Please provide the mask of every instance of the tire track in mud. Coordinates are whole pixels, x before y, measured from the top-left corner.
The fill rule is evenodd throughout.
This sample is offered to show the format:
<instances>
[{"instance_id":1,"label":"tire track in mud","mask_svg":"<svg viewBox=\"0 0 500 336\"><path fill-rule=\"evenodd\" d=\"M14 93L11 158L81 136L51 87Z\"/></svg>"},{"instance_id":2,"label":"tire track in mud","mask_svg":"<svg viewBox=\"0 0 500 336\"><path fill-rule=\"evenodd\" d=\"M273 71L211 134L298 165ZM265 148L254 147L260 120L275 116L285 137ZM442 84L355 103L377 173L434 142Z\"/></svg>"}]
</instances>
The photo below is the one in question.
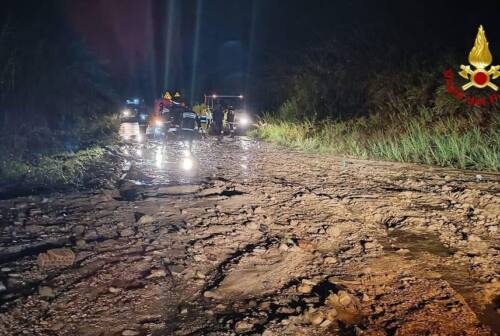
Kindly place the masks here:
<instances>
[{"instance_id":1,"label":"tire track in mud","mask_svg":"<svg viewBox=\"0 0 500 336\"><path fill-rule=\"evenodd\" d=\"M267 238L255 243L251 243L239 249L233 253L219 264L214 272L215 274L211 276L211 279L204 288L202 292L210 291L218 287L226 277L226 274L230 268L236 267L239 261L244 257L253 251L257 248L264 248L266 249L277 242L277 238Z\"/></svg>"}]
</instances>

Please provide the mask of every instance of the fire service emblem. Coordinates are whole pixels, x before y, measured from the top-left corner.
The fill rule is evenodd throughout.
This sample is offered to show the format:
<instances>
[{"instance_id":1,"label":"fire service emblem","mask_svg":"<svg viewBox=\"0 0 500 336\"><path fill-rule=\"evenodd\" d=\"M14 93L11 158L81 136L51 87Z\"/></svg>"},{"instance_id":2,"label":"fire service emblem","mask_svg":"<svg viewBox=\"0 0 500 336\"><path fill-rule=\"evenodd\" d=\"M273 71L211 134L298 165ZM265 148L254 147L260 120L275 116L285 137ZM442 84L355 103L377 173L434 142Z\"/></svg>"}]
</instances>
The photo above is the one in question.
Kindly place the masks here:
<instances>
[{"instance_id":1,"label":"fire service emblem","mask_svg":"<svg viewBox=\"0 0 500 336\"><path fill-rule=\"evenodd\" d=\"M470 81L461 87L465 91L472 87L481 88L488 87L496 91L498 90L498 86L491 82L491 79L495 79L500 76L500 65L490 66L492 59L492 55L489 49L489 44L486 38L485 32L481 24L478 31L473 48L470 52L468 58L470 65L461 65L459 75ZM472 64L474 68L470 68ZM489 69L487 69L489 65Z\"/></svg>"}]
</instances>

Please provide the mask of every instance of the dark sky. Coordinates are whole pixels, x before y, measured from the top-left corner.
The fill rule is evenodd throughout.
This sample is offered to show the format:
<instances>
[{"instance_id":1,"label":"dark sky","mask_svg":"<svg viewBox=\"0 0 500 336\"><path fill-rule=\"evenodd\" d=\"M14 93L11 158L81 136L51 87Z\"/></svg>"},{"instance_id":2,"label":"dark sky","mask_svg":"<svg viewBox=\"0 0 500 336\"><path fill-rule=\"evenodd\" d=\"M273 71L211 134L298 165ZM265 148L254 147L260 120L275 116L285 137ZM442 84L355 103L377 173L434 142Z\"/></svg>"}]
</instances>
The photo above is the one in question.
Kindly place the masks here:
<instances>
[{"instance_id":1,"label":"dark sky","mask_svg":"<svg viewBox=\"0 0 500 336\"><path fill-rule=\"evenodd\" d=\"M63 0L65 13L71 25L82 37L86 45L108 69L121 93L125 95L140 95L150 98L160 95L166 88L179 88L193 101L201 101L202 94L214 92L236 94L245 93L263 68L276 60L296 58L329 39L339 36L363 36L374 43L395 45L408 53L429 51L429 57L438 50L463 50L465 62L479 25L484 24L494 57L500 61L500 22L497 17L500 12L500 1L484 0L476 3L439 0L430 1L356 0L175 0Z\"/></svg>"}]
</instances>

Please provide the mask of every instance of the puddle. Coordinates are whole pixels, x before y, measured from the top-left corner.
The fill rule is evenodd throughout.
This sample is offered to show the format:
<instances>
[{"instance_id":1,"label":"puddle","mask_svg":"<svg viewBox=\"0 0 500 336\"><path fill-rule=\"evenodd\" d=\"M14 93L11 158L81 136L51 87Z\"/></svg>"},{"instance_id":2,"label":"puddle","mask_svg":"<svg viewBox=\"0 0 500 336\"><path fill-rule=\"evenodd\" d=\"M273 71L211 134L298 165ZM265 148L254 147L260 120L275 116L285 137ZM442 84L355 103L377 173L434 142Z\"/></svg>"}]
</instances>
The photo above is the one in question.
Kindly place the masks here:
<instances>
[{"instance_id":1,"label":"puddle","mask_svg":"<svg viewBox=\"0 0 500 336\"><path fill-rule=\"evenodd\" d=\"M495 333L500 334L500 315L497 311L497 309L500 309L500 296L497 296L493 302L485 307L485 308L482 312L482 316L480 316L481 321L491 327Z\"/></svg>"},{"instance_id":2,"label":"puddle","mask_svg":"<svg viewBox=\"0 0 500 336\"><path fill-rule=\"evenodd\" d=\"M414 255L426 252L439 257L449 257L456 251L447 247L440 241L438 236L429 233L417 234L412 232L401 230L394 230L388 234L388 245L383 249L390 251L395 251L401 249L406 249L410 251L410 255Z\"/></svg>"},{"instance_id":3,"label":"puddle","mask_svg":"<svg viewBox=\"0 0 500 336\"><path fill-rule=\"evenodd\" d=\"M497 296L493 301L485 305L481 302L478 302L477 294L480 287L477 281L470 277L470 274L465 270L445 265L442 265L438 271L444 276L442 278L447 281L454 290L464 297L465 300L476 314L479 320L484 324L489 326L496 334L500 334L500 315L495 310L500 307L500 296Z\"/></svg>"},{"instance_id":4,"label":"puddle","mask_svg":"<svg viewBox=\"0 0 500 336\"><path fill-rule=\"evenodd\" d=\"M482 323L489 326L495 333L500 334L500 316L495 310L500 307L500 297L498 297L492 302L486 305L482 302L478 302L477 294L481 289L481 284L473 279L465 266L452 266L445 264L440 264L437 259L437 264L434 270L442 275L442 279L448 282L454 290L464 297L466 301ZM426 233L419 234L412 232L401 230L394 230L388 234L387 240L383 250L395 252L400 249L405 249L409 250L408 256L418 259L420 253L428 253L437 257L449 257L453 255L455 250L447 247L440 241L437 235Z\"/></svg>"}]
</instances>

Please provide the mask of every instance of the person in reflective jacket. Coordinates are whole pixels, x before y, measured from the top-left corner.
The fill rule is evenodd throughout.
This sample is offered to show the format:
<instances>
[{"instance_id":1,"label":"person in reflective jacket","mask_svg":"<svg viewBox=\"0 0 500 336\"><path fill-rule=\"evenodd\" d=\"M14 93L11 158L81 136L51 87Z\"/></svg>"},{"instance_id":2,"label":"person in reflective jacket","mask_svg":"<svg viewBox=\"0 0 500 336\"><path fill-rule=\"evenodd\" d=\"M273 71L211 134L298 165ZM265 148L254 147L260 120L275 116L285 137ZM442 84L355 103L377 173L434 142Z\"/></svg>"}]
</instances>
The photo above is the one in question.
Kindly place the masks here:
<instances>
[{"instance_id":1,"label":"person in reflective jacket","mask_svg":"<svg viewBox=\"0 0 500 336\"><path fill-rule=\"evenodd\" d=\"M189 148L191 151L192 142L194 138L195 134L195 131L197 123L197 114L194 112L186 108L182 114L181 127L181 131L183 138L187 140L189 143Z\"/></svg>"},{"instance_id":2,"label":"person in reflective jacket","mask_svg":"<svg viewBox=\"0 0 500 336\"><path fill-rule=\"evenodd\" d=\"M214 106L213 115L213 130L215 134L215 135L220 136L222 131L223 122L224 114L222 107L220 104L218 104Z\"/></svg>"}]
</instances>

